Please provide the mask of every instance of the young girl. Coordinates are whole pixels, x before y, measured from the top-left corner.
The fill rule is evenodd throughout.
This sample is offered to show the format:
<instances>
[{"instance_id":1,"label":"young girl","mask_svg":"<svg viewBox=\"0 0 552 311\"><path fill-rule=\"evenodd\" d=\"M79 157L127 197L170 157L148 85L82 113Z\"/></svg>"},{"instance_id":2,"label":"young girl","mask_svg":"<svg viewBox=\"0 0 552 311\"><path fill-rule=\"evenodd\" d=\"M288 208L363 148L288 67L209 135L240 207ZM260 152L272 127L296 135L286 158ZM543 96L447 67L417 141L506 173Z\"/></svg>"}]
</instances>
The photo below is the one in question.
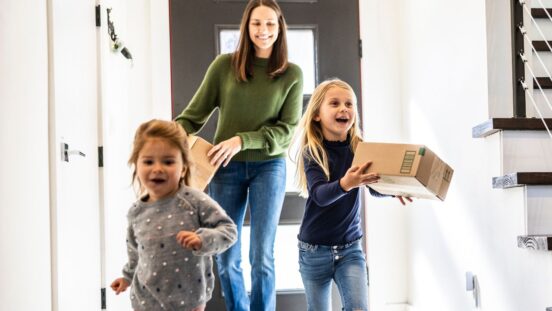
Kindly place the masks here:
<instances>
[{"instance_id":1,"label":"young girl","mask_svg":"<svg viewBox=\"0 0 552 311\"><path fill-rule=\"evenodd\" d=\"M218 272L227 310L238 311L273 311L276 307L274 245L277 227L285 195L286 166L285 156L294 131L301 117L303 93L303 82L301 69L287 60L287 27L281 10L276 0L249 0L243 13L240 28L240 38L236 52L218 56L209 67L201 85L185 109L176 119L188 133L196 133L203 127L216 108L220 111L214 139L215 146L207 153L213 165L221 164L209 186L209 193L225 210L235 222L240 233L248 205L250 210L249 260L251 265L251 294L246 291L241 264L241 233L237 243L227 251L217 257Z\"/></svg>"},{"instance_id":2,"label":"young girl","mask_svg":"<svg viewBox=\"0 0 552 311\"><path fill-rule=\"evenodd\" d=\"M206 302L211 298L214 285L211 255L217 254L227 249L236 241L237 235L236 226L216 202L200 191L188 187L190 159L186 132L175 122L152 120L141 125L136 132L129 164L134 167L133 179L140 187L140 198L133 204L128 213L127 247L129 260L123 269L123 277L116 279L110 286L118 294L131 285L131 302L134 310L187 310L199 311L204 310Z\"/></svg>"},{"instance_id":3,"label":"young girl","mask_svg":"<svg viewBox=\"0 0 552 311\"><path fill-rule=\"evenodd\" d=\"M368 310L368 285L366 260L361 245L362 232L360 216L360 204L359 187L376 182L379 178L377 173L364 173L369 166L370 162L360 166L351 167L356 145L362 140L359 127L356 106L356 97L350 85L340 80L335 79L323 82L315 89L300 124L301 131L299 137L301 146L297 157L299 185L304 193L308 191L308 197L298 239L300 271L307 298L308 310L324 311L330 309L330 295L332 279L337 283L344 310ZM371 194L375 196L384 196L371 189Z\"/></svg>"}]
</instances>

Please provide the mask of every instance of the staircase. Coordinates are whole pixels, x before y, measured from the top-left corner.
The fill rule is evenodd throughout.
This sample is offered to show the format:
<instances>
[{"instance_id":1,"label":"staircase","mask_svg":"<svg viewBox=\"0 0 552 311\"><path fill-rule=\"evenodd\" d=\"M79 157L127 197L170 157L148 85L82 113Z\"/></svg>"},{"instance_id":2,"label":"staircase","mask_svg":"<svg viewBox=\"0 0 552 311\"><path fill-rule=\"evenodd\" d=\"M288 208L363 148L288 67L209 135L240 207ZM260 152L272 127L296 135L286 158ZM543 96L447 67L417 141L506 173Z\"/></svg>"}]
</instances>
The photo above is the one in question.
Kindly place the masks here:
<instances>
[{"instance_id":1,"label":"staircase","mask_svg":"<svg viewBox=\"0 0 552 311\"><path fill-rule=\"evenodd\" d=\"M552 67L552 9L544 8L541 0L529 2L525 0L511 0L512 27L513 85L514 89L513 93L514 99L513 118L493 118L472 128L472 138L485 138L498 149L500 167L498 176L494 177L492 181L493 188L507 190L513 188L522 187L523 191L516 192L524 206L524 218L525 230L517 238L517 245L521 248L544 251L552 251L552 135L550 131L552 127L552 79L550 75Z\"/></svg>"},{"instance_id":2,"label":"staircase","mask_svg":"<svg viewBox=\"0 0 552 311\"><path fill-rule=\"evenodd\" d=\"M517 239L517 247L545 251L552 251L552 139L546 131L542 120L535 118L493 118L477 126L472 129L472 138L485 138L498 149L500 168L499 166L500 175L493 178L492 183L493 188L505 190L516 187L523 187L523 191L518 192L520 197L519 201L524 202L524 214L525 232L521 232ZM552 127L552 119L548 117L545 121L548 127Z\"/></svg>"}]
</instances>

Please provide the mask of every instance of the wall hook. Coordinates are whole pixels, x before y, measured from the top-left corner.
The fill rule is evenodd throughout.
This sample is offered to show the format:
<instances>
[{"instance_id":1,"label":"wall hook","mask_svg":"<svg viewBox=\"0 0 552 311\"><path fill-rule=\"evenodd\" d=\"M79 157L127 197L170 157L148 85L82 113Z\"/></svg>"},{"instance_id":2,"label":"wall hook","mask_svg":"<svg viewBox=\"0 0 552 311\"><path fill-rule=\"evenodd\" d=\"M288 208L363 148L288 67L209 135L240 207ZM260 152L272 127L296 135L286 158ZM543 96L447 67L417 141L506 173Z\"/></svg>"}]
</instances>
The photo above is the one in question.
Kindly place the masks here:
<instances>
[{"instance_id":1,"label":"wall hook","mask_svg":"<svg viewBox=\"0 0 552 311\"><path fill-rule=\"evenodd\" d=\"M133 64L133 60L132 55L128 49L128 48L124 46L124 44L118 37L115 31L115 28L114 23L111 19L111 16L110 16L112 8L107 8L107 15L108 33L112 42L112 46L111 47L113 52L121 52L121 53L125 58L130 60L131 61L131 65Z\"/></svg>"}]
</instances>

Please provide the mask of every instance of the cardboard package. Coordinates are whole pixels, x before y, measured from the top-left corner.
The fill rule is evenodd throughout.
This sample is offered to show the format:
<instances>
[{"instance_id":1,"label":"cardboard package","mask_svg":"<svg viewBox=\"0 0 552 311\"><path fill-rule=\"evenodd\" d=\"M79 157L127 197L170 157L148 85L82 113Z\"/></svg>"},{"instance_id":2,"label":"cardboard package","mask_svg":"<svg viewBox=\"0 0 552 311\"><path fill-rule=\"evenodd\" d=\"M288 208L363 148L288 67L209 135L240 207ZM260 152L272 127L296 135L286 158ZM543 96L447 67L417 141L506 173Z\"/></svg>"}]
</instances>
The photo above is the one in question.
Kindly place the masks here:
<instances>
[{"instance_id":1,"label":"cardboard package","mask_svg":"<svg viewBox=\"0 0 552 311\"><path fill-rule=\"evenodd\" d=\"M202 191L206 188L218 168L210 164L207 155L208 151L213 147L209 142L200 137L192 135L188 135L188 142L191 153L191 159L193 163L191 170L191 179L190 186Z\"/></svg>"},{"instance_id":2,"label":"cardboard package","mask_svg":"<svg viewBox=\"0 0 552 311\"><path fill-rule=\"evenodd\" d=\"M381 193L384 194L443 200L445 199L451 180L453 173L453 169L438 157L437 155L424 145L362 142L358 144L353 161L353 165L362 165L368 161L372 161L372 165L368 168L368 172L375 172L379 173L380 178L377 183L371 184L368 186Z\"/></svg>"}]
</instances>

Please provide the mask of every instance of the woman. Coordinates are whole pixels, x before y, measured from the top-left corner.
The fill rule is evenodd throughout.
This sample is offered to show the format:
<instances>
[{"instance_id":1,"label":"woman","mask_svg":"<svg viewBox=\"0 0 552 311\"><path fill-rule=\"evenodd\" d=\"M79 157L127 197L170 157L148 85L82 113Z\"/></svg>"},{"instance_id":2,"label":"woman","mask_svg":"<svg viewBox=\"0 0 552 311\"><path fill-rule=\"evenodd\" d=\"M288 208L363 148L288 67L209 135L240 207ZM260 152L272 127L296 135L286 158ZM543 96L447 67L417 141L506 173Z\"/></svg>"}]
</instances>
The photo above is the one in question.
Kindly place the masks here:
<instances>
[{"instance_id":1,"label":"woman","mask_svg":"<svg viewBox=\"0 0 552 311\"><path fill-rule=\"evenodd\" d=\"M238 227L238 242L224 253L217 256L218 269L227 310L275 310L276 300L273 248L276 230L285 194L285 154L301 115L302 105L302 73L299 67L287 61L286 23L278 4L272 0L251 0L245 8L240 27L240 40L236 52L217 57L210 66L202 83L187 107L176 119L189 133L196 133L205 124L214 109L218 108L220 112L214 140L215 146L207 153L213 165L222 164L209 186L209 193L226 211ZM247 205L250 206L251 232L249 257L252 269L251 274L252 284L251 299L247 296L241 266L241 232Z\"/></svg>"}]
</instances>

